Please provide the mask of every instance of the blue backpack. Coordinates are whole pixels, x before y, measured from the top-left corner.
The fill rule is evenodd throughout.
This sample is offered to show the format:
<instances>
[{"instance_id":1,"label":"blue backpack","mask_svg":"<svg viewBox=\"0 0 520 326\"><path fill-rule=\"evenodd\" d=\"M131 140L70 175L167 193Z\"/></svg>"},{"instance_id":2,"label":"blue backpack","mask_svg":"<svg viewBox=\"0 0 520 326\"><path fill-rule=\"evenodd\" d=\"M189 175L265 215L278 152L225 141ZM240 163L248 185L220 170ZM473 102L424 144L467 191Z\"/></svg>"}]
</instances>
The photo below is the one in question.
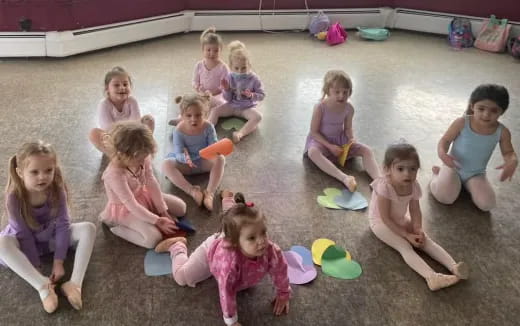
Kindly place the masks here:
<instances>
[{"instance_id":1,"label":"blue backpack","mask_svg":"<svg viewBox=\"0 0 520 326\"><path fill-rule=\"evenodd\" d=\"M467 48L473 46L474 39L471 27L471 23L469 19L465 18L455 17L451 22L448 29L448 39L452 47L458 47Z\"/></svg>"}]
</instances>

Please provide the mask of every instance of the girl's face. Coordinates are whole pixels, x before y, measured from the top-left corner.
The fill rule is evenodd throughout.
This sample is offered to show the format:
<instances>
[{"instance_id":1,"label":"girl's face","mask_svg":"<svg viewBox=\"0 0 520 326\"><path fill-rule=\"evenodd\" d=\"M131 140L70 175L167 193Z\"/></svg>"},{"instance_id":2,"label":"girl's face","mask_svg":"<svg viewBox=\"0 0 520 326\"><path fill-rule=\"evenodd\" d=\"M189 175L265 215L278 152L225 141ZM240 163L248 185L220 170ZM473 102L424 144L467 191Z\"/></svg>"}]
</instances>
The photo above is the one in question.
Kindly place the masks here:
<instances>
[{"instance_id":1,"label":"girl's face","mask_svg":"<svg viewBox=\"0 0 520 326\"><path fill-rule=\"evenodd\" d=\"M350 96L351 92L349 88L347 88L337 85L332 85L329 89L328 93L328 97L338 104L345 104Z\"/></svg>"},{"instance_id":2,"label":"girl's face","mask_svg":"<svg viewBox=\"0 0 520 326\"><path fill-rule=\"evenodd\" d=\"M258 257L263 255L267 246L268 240L266 227L263 220L253 224L247 224L242 227L240 231L239 241L239 245L242 253L247 257L253 258Z\"/></svg>"},{"instance_id":3,"label":"girl's face","mask_svg":"<svg viewBox=\"0 0 520 326\"><path fill-rule=\"evenodd\" d=\"M247 59L242 57L234 57L231 63L231 70L233 73L242 74L247 74L250 72L250 68L249 63Z\"/></svg>"},{"instance_id":4,"label":"girl's face","mask_svg":"<svg viewBox=\"0 0 520 326\"><path fill-rule=\"evenodd\" d=\"M54 158L47 154L35 154L27 157L22 168L17 168L16 171L18 175L22 180L26 189L30 192L43 192L51 185L54 179L56 162Z\"/></svg>"},{"instance_id":5,"label":"girl's face","mask_svg":"<svg viewBox=\"0 0 520 326\"><path fill-rule=\"evenodd\" d=\"M106 90L109 98L112 102L117 103L121 103L128 99L131 91L131 84L128 76L121 75L117 75L111 79L108 85Z\"/></svg>"},{"instance_id":6,"label":"girl's face","mask_svg":"<svg viewBox=\"0 0 520 326\"><path fill-rule=\"evenodd\" d=\"M399 186L411 186L416 179L419 166L415 160L402 160L396 159L391 165L389 171L390 178L393 184Z\"/></svg>"},{"instance_id":7,"label":"girl's face","mask_svg":"<svg viewBox=\"0 0 520 326\"><path fill-rule=\"evenodd\" d=\"M210 60L219 60L220 48L218 44L205 44L203 47L203 54L205 59Z\"/></svg>"},{"instance_id":8,"label":"girl's face","mask_svg":"<svg viewBox=\"0 0 520 326\"><path fill-rule=\"evenodd\" d=\"M484 126L495 126L499 118L503 113L503 109L498 106L494 101L488 100L483 100L474 103L471 107L473 114L475 120L480 124Z\"/></svg>"},{"instance_id":9,"label":"girl's face","mask_svg":"<svg viewBox=\"0 0 520 326\"><path fill-rule=\"evenodd\" d=\"M196 105L190 105L183 113L181 117L185 123L187 123L190 128L196 128L201 127L204 121L204 116L202 108Z\"/></svg>"}]
</instances>

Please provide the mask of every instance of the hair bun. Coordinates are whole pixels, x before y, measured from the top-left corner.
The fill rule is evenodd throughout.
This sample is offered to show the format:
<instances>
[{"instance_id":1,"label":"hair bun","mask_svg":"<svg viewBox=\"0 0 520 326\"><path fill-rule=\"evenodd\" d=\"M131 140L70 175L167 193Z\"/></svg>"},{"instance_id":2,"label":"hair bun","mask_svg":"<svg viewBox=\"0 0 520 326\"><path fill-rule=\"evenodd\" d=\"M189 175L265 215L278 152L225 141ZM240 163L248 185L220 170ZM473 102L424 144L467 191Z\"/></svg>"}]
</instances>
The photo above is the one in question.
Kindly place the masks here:
<instances>
[{"instance_id":1,"label":"hair bun","mask_svg":"<svg viewBox=\"0 0 520 326\"><path fill-rule=\"evenodd\" d=\"M247 202L245 202L245 198L243 194L241 192L237 192L236 194L235 192L234 199L237 204L239 203L244 204Z\"/></svg>"},{"instance_id":2,"label":"hair bun","mask_svg":"<svg viewBox=\"0 0 520 326\"><path fill-rule=\"evenodd\" d=\"M177 96L175 99L175 103L179 104L182 100L183 98L183 96Z\"/></svg>"}]
</instances>

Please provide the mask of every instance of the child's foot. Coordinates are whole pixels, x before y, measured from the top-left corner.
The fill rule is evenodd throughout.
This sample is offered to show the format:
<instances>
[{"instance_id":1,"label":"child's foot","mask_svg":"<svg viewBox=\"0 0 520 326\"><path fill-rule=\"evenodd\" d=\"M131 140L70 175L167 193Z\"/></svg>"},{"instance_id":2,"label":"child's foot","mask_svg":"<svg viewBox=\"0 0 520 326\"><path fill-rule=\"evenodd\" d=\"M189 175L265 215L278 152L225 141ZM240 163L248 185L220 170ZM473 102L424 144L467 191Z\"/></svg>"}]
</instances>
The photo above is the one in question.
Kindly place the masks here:
<instances>
[{"instance_id":1,"label":"child's foot","mask_svg":"<svg viewBox=\"0 0 520 326\"><path fill-rule=\"evenodd\" d=\"M77 285L70 281L69 281L62 284L61 289L64 295L67 299L73 308L79 311L82 307L81 288Z\"/></svg>"},{"instance_id":2,"label":"child's foot","mask_svg":"<svg viewBox=\"0 0 520 326\"><path fill-rule=\"evenodd\" d=\"M469 268L467 264L463 262L459 262L454 265L452 269L453 274L459 278L464 280L468 279L469 275Z\"/></svg>"},{"instance_id":3,"label":"child's foot","mask_svg":"<svg viewBox=\"0 0 520 326\"><path fill-rule=\"evenodd\" d=\"M155 252L159 253L163 252L167 252L172 245L178 242L182 242L187 245L187 239L184 237L173 237L164 240L157 244L155 248Z\"/></svg>"},{"instance_id":4,"label":"child's foot","mask_svg":"<svg viewBox=\"0 0 520 326\"><path fill-rule=\"evenodd\" d=\"M41 297L42 303L44 310L48 313L52 313L57 309L58 305L58 298L56 294L54 289L54 285L50 283L48 283L39 291ZM46 296L45 294L42 298L42 292L46 292Z\"/></svg>"},{"instance_id":5,"label":"child's foot","mask_svg":"<svg viewBox=\"0 0 520 326\"><path fill-rule=\"evenodd\" d=\"M353 192L356 190L357 184L355 179L353 176L345 175L344 179L343 180L344 185L346 186L349 191Z\"/></svg>"},{"instance_id":6,"label":"child's foot","mask_svg":"<svg viewBox=\"0 0 520 326\"><path fill-rule=\"evenodd\" d=\"M202 205L203 198L203 194L200 187L198 186L191 186L193 187L189 190L189 194L194 200L198 207Z\"/></svg>"},{"instance_id":7,"label":"child's foot","mask_svg":"<svg viewBox=\"0 0 520 326\"><path fill-rule=\"evenodd\" d=\"M437 175L439 173L440 169L440 167L435 165L433 166L432 167L432 171L434 175Z\"/></svg>"},{"instance_id":8,"label":"child's foot","mask_svg":"<svg viewBox=\"0 0 520 326\"><path fill-rule=\"evenodd\" d=\"M431 276L426 279L428 286L431 291L436 291L443 288L448 287L455 284L459 281L458 277L454 275L449 275L438 273L433 273Z\"/></svg>"},{"instance_id":9,"label":"child's foot","mask_svg":"<svg viewBox=\"0 0 520 326\"><path fill-rule=\"evenodd\" d=\"M232 191L228 190L225 189L220 192L220 196L223 198L227 198L235 196L234 195L234 193Z\"/></svg>"},{"instance_id":10,"label":"child's foot","mask_svg":"<svg viewBox=\"0 0 520 326\"><path fill-rule=\"evenodd\" d=\"M213 206L214 196L211 192L210 194L206 189L204 192L204 198L203 202L205 207L211 212L213 210Z\"/></svg>"},{"instance_id":11,"label":"child's foot","mask_svg":"<svg viewBox=\"0 0 520 326\"><path fill-rule=\"evenodd\" d=\"M181 118L176 118L171 120L167 123L172 126L177 126L178 124L181 120Z\"/></svg>"},{"instance_id":12,"label":"child's foot","mask_svg":"<svg viewBox=\"0 0 520 326\"><path fill-rule=\"evenodd\" d=\"M238 143L242 140L240 139L244 136L239 132L236 132L236 131L232 133L232 139L234 143Z\"/></svg>"}]
</instances>

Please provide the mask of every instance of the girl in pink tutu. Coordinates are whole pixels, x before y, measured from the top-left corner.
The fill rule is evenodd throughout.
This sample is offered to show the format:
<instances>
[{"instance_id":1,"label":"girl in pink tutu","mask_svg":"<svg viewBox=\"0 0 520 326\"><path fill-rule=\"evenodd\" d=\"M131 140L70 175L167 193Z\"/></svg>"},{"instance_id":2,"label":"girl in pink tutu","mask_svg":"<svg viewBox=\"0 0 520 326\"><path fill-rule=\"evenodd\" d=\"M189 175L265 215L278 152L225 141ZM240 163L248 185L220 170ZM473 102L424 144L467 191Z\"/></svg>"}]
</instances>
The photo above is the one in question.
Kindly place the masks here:
<instances>
[{"instance_id":1,"label":"girl in pink tutu","mask_svg":"<svg viewBox=\"0 0 520 326\"><path fill-rule=\"evenodd\" d=\"M153 248L162 239L162 235L171 236L178 230L175 216L183 216L186 211L186 205L182 200L172 195L162 193L152 170L151 157L156 152L156 144L153 138L151 130L140 122L125 121L117 123L110 132L109 145L113 154L110 163L104 173L102 178L104 182L108 199L107 205L100 215L100 219L106 224L110 226L110 230L116 235L136 245L147 248Z\"/></svg>"}]
</instances>

